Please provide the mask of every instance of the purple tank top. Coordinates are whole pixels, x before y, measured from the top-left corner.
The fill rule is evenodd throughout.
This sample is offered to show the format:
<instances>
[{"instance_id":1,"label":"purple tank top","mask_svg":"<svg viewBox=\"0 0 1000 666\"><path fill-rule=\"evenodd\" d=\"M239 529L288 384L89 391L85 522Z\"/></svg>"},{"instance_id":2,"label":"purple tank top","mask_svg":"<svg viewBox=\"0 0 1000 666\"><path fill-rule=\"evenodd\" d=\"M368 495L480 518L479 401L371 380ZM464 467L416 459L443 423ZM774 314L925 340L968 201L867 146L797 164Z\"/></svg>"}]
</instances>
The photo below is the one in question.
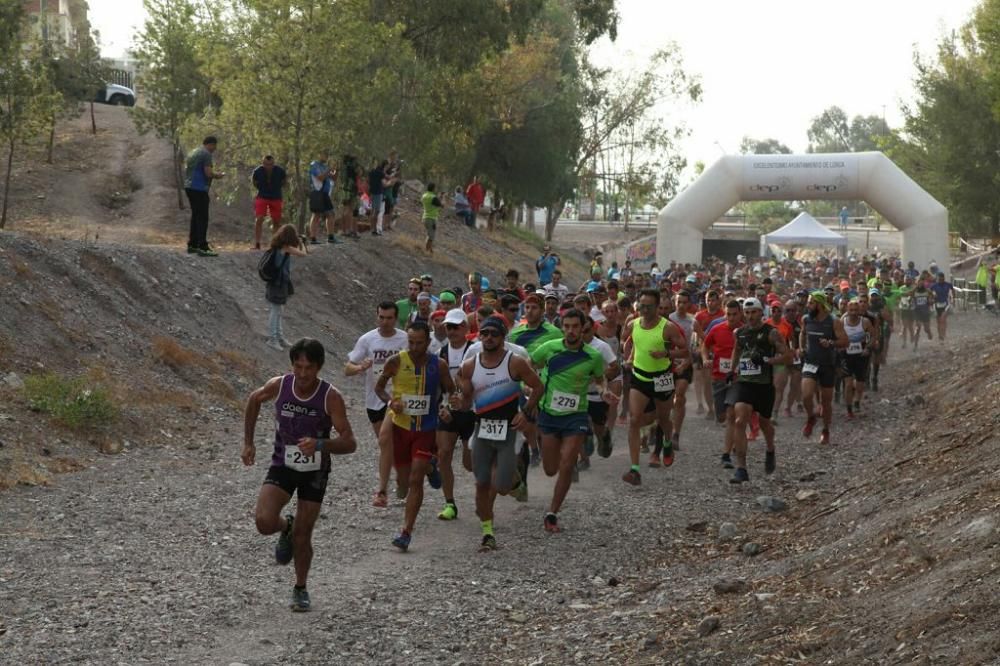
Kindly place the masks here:
<instances>
[{"instance_id":1,"label":"purple tank top","mask_svg":"<svg viewBox=\"0 0 1000 666\"><path fill-rule=\"evenodd\" d=\"M331 386L328 382L321 380L312 395L302 399L294 393L294 375L288 374L282 378L279 395L275 403L276 411L276 429L271 466L284 466L286 446L296 446L299 439L303 437L318 437L329 438L333 422L326 411L326 398ZM329 454L323 453L322 469L329 468Z\"/></svg>"}]
</instances>

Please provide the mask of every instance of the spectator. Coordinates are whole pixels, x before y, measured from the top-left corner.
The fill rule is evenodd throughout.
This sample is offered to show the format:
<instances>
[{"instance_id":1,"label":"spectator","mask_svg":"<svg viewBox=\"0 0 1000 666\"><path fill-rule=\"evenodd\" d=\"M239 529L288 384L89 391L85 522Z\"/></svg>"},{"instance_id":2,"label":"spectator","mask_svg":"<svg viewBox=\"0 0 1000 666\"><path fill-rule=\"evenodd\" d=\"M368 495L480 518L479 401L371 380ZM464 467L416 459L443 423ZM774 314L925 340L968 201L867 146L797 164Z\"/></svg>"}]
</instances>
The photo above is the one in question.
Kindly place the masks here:
<instances>
[{"instance_id":1,"label":"spectator","mask_svg":"<svg viewBox=\"0 0 1000 666\"><path fill-rule=\"evenodd\" d=\"M383 193L384 197L384 218L383 227L384 231L391 231L394 218L394 210L399 199L399 195L402 183L401 176L402 161L400 160L396 151L392 149L386 162L385 172L387 183Z\"/></svg>"},{"instance_id":2,"label":"spectator","mask_svg":"<svg viewBox=\"0 0 1000 666\"><path fill-rule=\"evenodd\" d=\"M187 251L205 257L214 257L219 255L207 244L207 230L209 219L209 190L213 180L224 177L224 172L214 170L213 156L218 144L217 137L209 136L203 140L202 146L192 151L188 156L186 162L185 190L191 209L191 218Z\"/></svg>"},{"instance_id":3,"label":"spectator","mask_svg":"<svg viewBox=\"0 0 1000 666\"><path fill-rule=\"evenodd\" d=\"M476 226L475 222L478 215L479 211L483 204L485 199L485 191L479 180L478 176L474 176L471 183L468 186L465 193L467 199L472 213L472 227Z\"/></svg>"},{"instance_id":4,"label":"spectator","mask_svg":"<svg viewBox=\"0 0 1000 666\"><path fill-rule=\"evenodd\" d=\"M360 195L358 180L360 174L356 156L345 154L342 161L341 173L342 189L341 209L342 221L342 232L344 236L357 240L360 238L357 229L355 215L355 211L359 205Z\"/></svg>"},{"instance_id":5,"label":"spectator","mask_svg":"<svg viewBox=\"0 0 1000 666\"><path fill-rule=\"evenodd\" d=\"M483 304L482 292L483 286L483 275L477 271L469 274L468 278L469 292L463 295L461 299L462 309L465 313L470 314L476 312Z\"/></svg>"},{"instance_id":6,"label":"spectator","mask_svg":"<svg viewBox=\"0 0 1000 666\"><path fill-rule=\"evenodd\" d=\"M333 214L334 208L331 196L335 183L336 171L327 166L328 152L323 151L316 160L310 163L309 171L311 186L309 198L309 206L311 214L310 229L310 244L319 244L318 235L321 222L325 222L329 243L338 243L333 230Z\"/></svg>"},{"instance_id":7,"label":"spectator","mask_svg":"<svg viewBox=\"0 0 1000 666\"><path fill-rule=\"evenodd\" d=\"M422 196L421 201L423 209L423 218L426 234L425 250L430 254L433 254L433 244L436 233L436 228L442 204L435 192L435 183L428 183L425 192Z\"/></svg>"},{"instance_id":8,"label":"spectator","mask_svg":"<svg viewBox=\"0 0 1000 666\"><path fill-rule=\"evenodd\" d=\"M463 192L461 187L456 187L454 198L455 210L456 214L462 218L467 226L471 228L475 228L475 218L471 208L470 203Z\"/></svg>"},{"instance_id":9,"label":"spectator","mask_svg":"<svg viewBox=\"0 0 1000 666\"><path fill-rule=\"evenodd\" d=\"M386 175L386 169L388 165L388 160L383 160L374 167L368 174L368 187L371 209L369 215L369 222L372 235L381 236L383 232L382 227L383 201L385 190L390 188L390 180Z\"/></svg>"},{"instance_id":10,"label":"spectator","mask_svg":"<svg viewBox=\"0 0 1000 666\"><path fill-rule=\"evenodd\" d=\"M840 211L839 215L840 223L840 228L842 231L846 231L848 227L849 214L847 206L843 206Z\"/></svg>"},{"instance_id":11,"label":"spectator","mask_svg":"<svg viewBox=\"0 0 1000 666\"><path fill-rule=\"evenodd\" d=\"M283 202L282 190L286 175L285 169L275 164L274 157L270 155L265 155L260 165L252 172L251 181L257 192L254 203L255 211L255 250L261 250L262 229L265 216L270 216L271 221L272 233L276 232L280 226Z\"/></svg>"},{"instance_id":12,"label":"spectator","mask_svg":"<svg viewBox=\"0 0 1000 666\"><path fill-rule=\"evenodd\" d=\"M274 253L274 261L278 268L277 278L266 283L265 297L270 306L268 347L280 351L292 345L283 337L282 318L283 307L294 291L290 275L291 265L291 256L306 256L296 229L293 225L285 224L272 237L270 246Z\"/></svg>"},{"instance_id":13,"label":"spectator","mask_svg":"<svg viewBox=\"0 0 1000 666\"><path fill-rule=\"evenodd\" d=\"M543 246L543 254L536 261L536 270L539 280L539 285L543 286L549 284L552 280L552 275L556 268L561 262L558 254L552 252L550 246L547 244Z\"/></svg>"}]
</instances>

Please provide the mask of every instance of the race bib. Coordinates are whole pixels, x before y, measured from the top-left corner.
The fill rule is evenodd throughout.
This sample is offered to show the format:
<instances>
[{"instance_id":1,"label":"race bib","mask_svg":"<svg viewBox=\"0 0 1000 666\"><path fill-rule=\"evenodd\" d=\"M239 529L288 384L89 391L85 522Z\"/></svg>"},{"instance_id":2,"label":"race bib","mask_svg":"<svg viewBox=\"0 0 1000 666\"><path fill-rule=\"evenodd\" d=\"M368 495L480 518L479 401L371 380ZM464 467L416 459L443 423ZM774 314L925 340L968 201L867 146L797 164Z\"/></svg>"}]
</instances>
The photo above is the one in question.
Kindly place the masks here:
<instances>
[{"instance_id":1,"label":"race bib","mask_svg":"<svg viewBox=\"0 0 1000 666\"><path fill-rule=\"evenodd\" d=\"M284 466L302 472L318 471L321 467L321 453L314 451L311 456L307 456L299 449L297 445L291 444L285 446Z\"/></svg>"},{"instance_id":2,"label":"race bib","mask_svg":"<svg viewBox=\"0 0 1000 666\"><path fill-rule=\"evenodd\" d=\"M741 358L739 362L739 376L758 376L762 374L762 370L760 366L754 363L751 359Z\"/></svg>"},{"instance_id":3,"label":"race bib","mask_svg":"<svg viewBox=\"0 0 1000 666\"><path fill-rule=\"evenodd\" d=\"M801 366L802 362L801 358L794 358L792 362L793 367L794 366Z\"/></svg>"},{"instance_id":4,"label":"race bib","mask_svg":"<svg viewBox=\"0 0 1000 666\"><path fill-rule=\"evenodd\" d=\"M728 374L732 369L732 358L724 358L719 360L719 367L720 373Z\"/></svg>"},{"instance_id":5,"label":"race bib","mask_svg":"<svg viewBox=\"0 0 1000 666\"><path fill-rule=\"evenodd\" d=\"M507 437L509 425L509 421L501 419L486 419L480 421L478 433L479 438L495 441L505 441Z\"/></svg>"},{"instance_id":6,"label":"race bib","mask_svg":"<svg viewBox=\"0 0 1000 666\"><path fill-rule=\"evenodd\" d=\"M403 414L410 416L424 416L429 414L431 398L430 395L413 395L405 394L400 397L403 404Z\"/></svg>"},{"instance_id":7,"label":"race bib","mask_svg":"<svg viewBox=\"0 0 1000 666\"><path fill-rule=\"evenodd\" d=\"M659 393L669 392L674 390L674 378L672 372L667 372L667 373L654 377L653 382L654 392Z\"/></svg>"},{"instance_id":8,"label":"race bib","mask_svg":"<svg viewBox=\"0 0 1000 666\"><path fill-rule=\"evenodd\" d=\"M946 303L936 303L935 306L937 310L944 310L949 305Z\"/></svg>"},{"instance_id":9,"label":"race bib","mask_svg":"<svg viewBox=\"0 0 1000 666\"><path fill-rule=\"evenodd\" d=\"M559 391L553 391L550 406L553 411L562 412L574 412L578 411L580 402L580 396L575 394L570 394Z\"/></svg>"},{"instance_id":10,"label":"race bib","mask_svg":"<svg viewBox=\"0 0 1000 666\"><path fill-rule=\"evenodd\" d=\"M856 355L862 353L862 342L850 342L847 348L846 353L850 355Z\"/></svg>"},{"instance_id":11,"label":"race bib","mask_svg":"<svg viewBox=\"0 0 1000 666\"><path fill-rule=\"evenodd\" d=\"M818 370L818 364L805 363L802 368L802 372L805 373L816 374Z\"/></svg>"}]
</instances>

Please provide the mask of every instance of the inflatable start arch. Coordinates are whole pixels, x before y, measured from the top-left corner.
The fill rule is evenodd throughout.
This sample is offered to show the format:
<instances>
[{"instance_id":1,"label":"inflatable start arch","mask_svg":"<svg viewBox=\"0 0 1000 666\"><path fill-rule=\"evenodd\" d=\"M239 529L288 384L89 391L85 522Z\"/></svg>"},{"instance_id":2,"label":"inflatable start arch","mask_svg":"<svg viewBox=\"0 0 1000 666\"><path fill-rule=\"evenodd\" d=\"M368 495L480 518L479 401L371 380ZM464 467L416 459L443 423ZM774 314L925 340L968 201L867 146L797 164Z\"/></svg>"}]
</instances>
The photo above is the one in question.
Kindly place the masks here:
<instances>
[{"instance_id":1,"label":"inflatable start arch","mask_svg":"<svg viewBox=\"0 0 1000 666\"><path fill-rule=\"evenodd\" d=\"M943 266L949 263L948 226L948 210L924 190L881 152L794 155L750 155L724 156L665 207L658 216L656 258L660 265L668 265L671 261L701 263L703 234L718 218L740 201L767 200L864 200L903 233L902 258L924 268L934 261Z\"/></svg>"}]
</instances>

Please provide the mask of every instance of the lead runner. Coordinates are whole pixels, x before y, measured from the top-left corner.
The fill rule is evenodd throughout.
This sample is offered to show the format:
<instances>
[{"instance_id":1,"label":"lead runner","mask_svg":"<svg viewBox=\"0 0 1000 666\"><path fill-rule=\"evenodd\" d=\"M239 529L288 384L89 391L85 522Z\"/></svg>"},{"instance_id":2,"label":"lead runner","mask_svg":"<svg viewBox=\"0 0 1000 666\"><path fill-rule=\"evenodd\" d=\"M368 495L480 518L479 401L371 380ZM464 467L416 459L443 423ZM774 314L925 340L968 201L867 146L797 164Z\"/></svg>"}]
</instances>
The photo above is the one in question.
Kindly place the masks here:
<instances>
[{"instance_id":1,"label":"lead runner","mask_svg":"<svg viewBox=\"0 0 1000 666\"><path fill-rule=\"evenodd\" d=\"M286 564L294 558L296 582L292 594L291 609L297 612L310 611L310 601L306 586L313 553L311 538L325 492L331 468L330 455L350 454L356 450L356 443L340 391L318 377L325 360L325 351L321 343L312 339L300 339L288 350L293 372L272 379L249 395L245 411L245 438L241 456L244 465L253 466L255 458L254 434L261 404L274 400L276 408L276 429L271 464L259 493L256 509L256 529L263 535L281 533L274 551L278 564ZM298 499L296 514L281 518L281 511L297 491ZM337 436L331 439L331 428L336 430Z\"/></svg>"}]
</instances>

